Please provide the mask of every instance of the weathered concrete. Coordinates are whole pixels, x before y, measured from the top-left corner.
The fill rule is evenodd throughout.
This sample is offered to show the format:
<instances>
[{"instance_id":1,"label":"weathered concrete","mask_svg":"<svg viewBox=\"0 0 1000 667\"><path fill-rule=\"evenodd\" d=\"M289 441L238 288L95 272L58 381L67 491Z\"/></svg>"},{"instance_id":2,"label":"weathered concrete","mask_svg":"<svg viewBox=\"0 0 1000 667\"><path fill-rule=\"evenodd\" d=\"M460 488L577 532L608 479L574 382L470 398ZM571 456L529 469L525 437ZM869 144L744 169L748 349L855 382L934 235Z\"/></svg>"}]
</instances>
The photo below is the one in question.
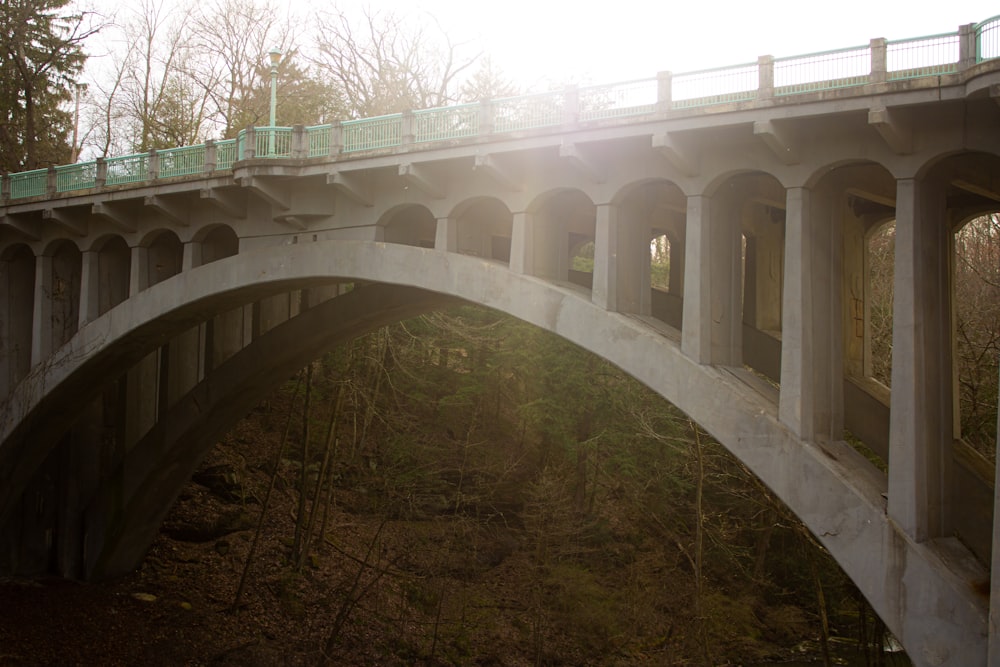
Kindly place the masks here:
<instances>
[{"instance_id":1,"label":"weathered concrete","mask_svg":"<svg viewBox=\"0 0 1000 667\"><path fill-rule=\"evenodd\" d=\"M0 569L51 568L67 576L97 576L129 568L203 449L273 377L369 323L404 316L404 304L364 303L312 331L305 323L363 297L338 297L346 281L420 288L409 307L429 307L440 297L460 298L502 310L565 337L619 365L684 410L745 462L798 514L843 566L919 665L972 665L986 662L988 600L981 596L995 538L993 476L958 443L952 364L950 233L971 216L1000 209L1000 67L985 63L953 75L735 103L709 110L660 108L643 117L568 123L561 127L312 159L247 160L224 172L18 201L4 200L0 213L0 542ZM867 282L867 234L892 218L897 220L892 392L871 377L870 291ZM663 234L671 241L669 293L650 289L649 240ZM843 442L845 425L889 468L886 475ZM573 256L593 247L593 273L572 266ZM272 369L263 349L286 353Z\"/></svg>"}]
</instances>

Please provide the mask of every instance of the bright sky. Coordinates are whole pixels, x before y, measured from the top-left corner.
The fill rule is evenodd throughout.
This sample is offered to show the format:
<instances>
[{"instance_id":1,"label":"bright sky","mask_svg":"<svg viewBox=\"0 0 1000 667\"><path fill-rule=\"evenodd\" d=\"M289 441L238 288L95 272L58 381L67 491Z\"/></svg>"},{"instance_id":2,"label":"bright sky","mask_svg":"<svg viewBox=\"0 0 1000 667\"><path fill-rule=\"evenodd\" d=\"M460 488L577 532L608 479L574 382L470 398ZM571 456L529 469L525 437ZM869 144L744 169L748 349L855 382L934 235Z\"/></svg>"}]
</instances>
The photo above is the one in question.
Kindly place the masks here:
<instances>
[{"instance_id":1,"label":"bright sky","mask_svg":"<svg viewBox=\"0 0 1000 667\"><path fill-rule=\"evenodd\" d=\"M607 83L654 76L658 70L670 70L676 73L755 61L759 55L789 56L867 44L871 38L901 39L956 31L960 25L979 22L1000 14L1000 5L994 0L835 0L769 0L765 2L721 0L593 0L499 0L491 3L466 0L383 0L372 5L405 14L422 11L433 15L452 36L478 39L506 74L528 88L543 87L546 82Z\"/></svg>"}]
</instances>

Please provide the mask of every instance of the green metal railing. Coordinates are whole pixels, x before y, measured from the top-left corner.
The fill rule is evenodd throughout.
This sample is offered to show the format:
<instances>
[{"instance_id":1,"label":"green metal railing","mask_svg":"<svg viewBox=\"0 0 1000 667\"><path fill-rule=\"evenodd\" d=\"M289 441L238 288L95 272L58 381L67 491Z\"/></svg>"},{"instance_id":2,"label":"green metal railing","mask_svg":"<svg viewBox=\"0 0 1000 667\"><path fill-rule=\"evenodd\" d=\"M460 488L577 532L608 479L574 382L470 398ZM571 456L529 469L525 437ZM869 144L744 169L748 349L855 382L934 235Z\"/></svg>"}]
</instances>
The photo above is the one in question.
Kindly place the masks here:
<instances>
[{"instance_id":1,"label":"green metal railing","mask_svg":"<svg viewBox=\"0 0 1000 667\"><path fill-rule=\"evenodd\" d=\"M789 95L869 84L872 67L871 50L868 45L791 57L774 59L774 95Z\"/></svg>"},{"instance_id":2,"label":"green metal railing","mask_svg":"<svg viewBox=\"0 0 1000 667\"><path fill-rule=\"evenodd\" d=\"M958 71L960 56L960 39L958 34L942 34L930 36L892 41L887 44L887 79L892 80L900 80L954 73Z\"/></svg>"},{"instance_id":3,"label":"green metal railing","mask_svg":"<svg viewBox=\"0 0 1000 667\"><path fill-rule=\"evenodd\" d=\"M646 79L615 84L583 88L579 92L579 120L584 121L626 117L651 113L655 111L659 91L657 79Z\"/></svg>"},{"instance_id":4,"label":"green metal railing","mask_svg":"<svg viewBox=\"0 0 1000 667\"><path fill-rule=\"evenodd\" d=\"M96 188L97 168L96 160L72 165L55 167L56 181L56 192L66 192L83 189Z\"/></svg>"},{"instance_id":5,"label":"green metal railing","mask_svg":"<svg viewBox=\"0 0 1000 667\"><path fill-rule=\"evenodd\" d=\"M47 196L52 188L58 193L230 170L238 161L250 158L318 158L397 147L407 143L424 143L465 139L485 133L499 134L553 127L576 121L585 122L654 114L657 110L679 110L750 101L772 96L791 96L882 82L952 74L969 65L1000 57L1000 16L996 16L956 32L893 41L875 40L869 45L776 59L762 58L757 62L614 84L522 96L307 127L301 134L291 127L262 127L243 130L233 139L12 174L3 177L4 194L10 200Z\"/></svg>"},{"instance_id":6,"label":"green metal railing","mask_svg":"<svg viewBox=\"0 0 1000 667\"><path fill-rule=\"evenodd\" d=\"M977 24L976 29L976 61L979 62L990 59L1000 57L1000 15Z\"/></svg>"},{"instance_id":7,"label":"green metal railing","mask_svg":"<svg viewBox=\"0 0 1000 667\"><path fill-rule=\"evenodd\" d=\"M413 126L414 142L424 142L458 139L477 135L479 131L480 104L466 104L457 106L437 108L415 111L413 115Z\"/></svg>"},{"instance_id":8,"label":"green metal railing","mask_svg":"<svg viewBox=\"0 0 1000 667\"><path fill-rule=\"evenodd\" d=\"M46 194L48 178L48 169L37 169L29 171L17 173L6 176L10 184L10 198L15 199L27 197L41 196Z\"/></svg>"},{"instance_id":9,"label":"green metal railing","mask_svg":"<svg viewBox=\"0 0 1000 667\"><path fill-rule=\"evenodd\" d=\"M165 178L204 173L206 160L206 147L204 143L199 145L170 149L157 152L159 163L158 177Z\"/></svg>"},{"instance_id":10,"label":"green metal railing","mask_svg":"<svg viewBox=\"0 0 1000 667\"><path fill-rule=\"evenodd\" d=\"M344 121L342 125L344 152L351 152L399 146L402 142L402 114L394 114L374 118Z\"/></svg>"},{"instance_id":11,"label":"green metal railing","mask_svg":"<svg viewBox=\"0 0 1000 667\"><path fill-rule=\"evenodd\" d=\"M755 63L719 68L714 68L673 76L671 102L674 109L682 109L751 100L755 98L759 85L759 68L756 62Z\"/></svg>"}]
</instances>

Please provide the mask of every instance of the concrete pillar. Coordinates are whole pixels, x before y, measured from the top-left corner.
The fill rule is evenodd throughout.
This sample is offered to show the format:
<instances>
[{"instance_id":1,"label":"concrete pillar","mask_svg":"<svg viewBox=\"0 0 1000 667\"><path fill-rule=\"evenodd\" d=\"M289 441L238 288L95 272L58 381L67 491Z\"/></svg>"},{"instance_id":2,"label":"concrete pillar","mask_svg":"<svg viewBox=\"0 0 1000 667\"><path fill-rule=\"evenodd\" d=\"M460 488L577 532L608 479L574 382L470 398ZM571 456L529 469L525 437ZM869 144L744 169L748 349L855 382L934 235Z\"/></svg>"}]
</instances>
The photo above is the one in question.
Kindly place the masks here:
<instances>
[{"instance_id":1,"label":"concrete pillar","mask_svg":"<svg viewBox=\"0 0 1000 667\"><path fill-rule=\"evenodd\" d=\"M614 232L616 248L616 260L614 286L617 292L616 298L617 310L621 312L649 315L651 311L650 248L650 234L651 226L650 213L645 207L633 206L623 206L615 216ZM599 206L597 216L599 233L601 214ZM597 277L597 271L595 262L595 284Z\"/></svg>"},{"instance_id":2,"label":"concrete pillar","mask_svg":"<svg viewBox=\"0 0 1000 667\"><path fill-rule=\"evenodd\" d=\"M136 246L131 248L131 253L129 289L129 297L134 296L148 287L148 249L143 246Z\"/></svg>"},{"instance_id":3,"label":"concrete pillar","mask_svg":"<svg viewBox=\"0 0 1000 667\"><path fill-rule=\"evenodd\" d=\"M988 650L988 667L1000 667L1000 487L995 487L994 493L992 553L991 573L996 573L991 578ZM998 400L998 421L996 429L996 441L1000 443L1000 400ZM1000 457L997 457L994 480L1000 480Z\"/></svg>"},{"instance_id":4,"label":"concrete pillar","mask_svg":"<svg viewBox=\"0 0 1000 667\"><path fill-rule=\"evenodd\" d=\"M35 268L34 305L32 324L32 343L31 366L34 367L46 359L52 351L52 268L53 260L51 256L41 255L36 258Z\"/></svg>"},{"instance_id":5,"label":"concrete pillar","mask_svg":"<svg viewBox=\"0 0 1000 667\"><path fill-rule=\"evenodd\" d=\"M79 309L79 320L78 327L81 328L98 317L100 310L100 286L99 253L92 250L82 252L81 277L81 289Z\"/></svg>"},{"instance_id":6,"label":"concrete pillar","mask_svg":"<svg viewBox=\"0 0 1000 667\"><path fill-rule=\"evenodd\" d=\"M735 365L742 363L740 349L742 316L740 311L741 275L738 270L739 260L740 237L732 203L701 196L690 196L688 200L685 263L685 283L682 337L682 351L700 363Z\"/></svg>"},{"instance_id":7,"label":"concrete pillar","mask_svg":"<svg viewBox=\"0 0 1000 667\"><path fill-rule=\"evenodd\" d=\"M533 215L527 212L514 212L512 219L512 226L511 249L509 268L514 274L532 274L534 260L534 248L531 240L533 225Z\"/></svg>"},{"instance_id":8,"label":"concrete pillar","mask_svg":"<svg viewBox=\"0 0 1000 667\"><path fill-rule=\"evenodd\" d=\"M949 268L950 228L946 223L944 189L940 184L902 178L897 184L891 412L890 421L888 513L913 540L921 541L950 534L950 511L952 488L952 440L953 418L952 404L950 276Z\"/></svg>"},{"instance_id":9,"label":"concrete pillar","mask_svg":"<svg viewBox=\"0 0 1000 667\"><path fill-rule=\"evenodd\" d=\"M711 198L699 195L687 197L684 294L682 328L682 351L689 357L702 364L711 363L711 328L710 235Z\"/></svg>"},{"instance_id":10,"label":"concrete pillar","mask_svg":"<svg viewBox=\"0 0 1000 667\"><path fill-rule=\"evenodd\" d=\"M611 204L603 204L596 207L596 222L592 294L592 302L608 311L618 311L619 233L618 208Z\"/></svg>"},{"instance_id":11,"label":"concrete pillar","mask_svg":"<svg viewBox=\"0 0 1000 667\"><path fill-rule=\"evenodd\" d=\"M435 249L446 252L458 252L458 247L457 220L449 217L437 218L435 241Z\"/></svg>"},{"instance_id":12,"label":"concrete pillar","mask_svg":"<svg viewBox=\"0 0 1000 667\"><path fill-rule=\"evenodd\" d=\"M786 205L781 374L780 379L779 419L802 439L840 439L842 432L842 399L839 345L839 301L834 294L841 286L838 248L839 230L829 201L813 202L813 195L808 189L796 187L787 189ZM817 210L827 211L825 216L816 215Z\"/></svg>"}]
</instances>

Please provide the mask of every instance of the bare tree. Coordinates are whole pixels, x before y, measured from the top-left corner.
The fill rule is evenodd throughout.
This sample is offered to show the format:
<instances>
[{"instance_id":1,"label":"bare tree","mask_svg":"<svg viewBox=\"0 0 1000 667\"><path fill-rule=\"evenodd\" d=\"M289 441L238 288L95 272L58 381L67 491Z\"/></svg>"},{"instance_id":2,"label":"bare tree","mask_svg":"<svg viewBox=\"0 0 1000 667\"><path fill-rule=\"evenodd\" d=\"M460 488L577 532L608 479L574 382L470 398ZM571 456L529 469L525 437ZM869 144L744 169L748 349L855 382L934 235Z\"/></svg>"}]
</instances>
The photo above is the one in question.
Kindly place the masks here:
<instances>
[{"instance_id":1,"label":"bare tree","mask_svg":"<svg viewBox=\"0 0 1000 667\"><path fill-rule=\"evenodd\" d=\"M367 10L358 22L343 11L336 10L318 14L314 62L323 75L333 80L351 115L355 117L371 117L405 110L443 106L455 101L460 75L476 62L478 55L466 58L459 56L459 48L441 31L434 32L418 23L404 20L397 15Z\"/></svg>"}]
</instances>

